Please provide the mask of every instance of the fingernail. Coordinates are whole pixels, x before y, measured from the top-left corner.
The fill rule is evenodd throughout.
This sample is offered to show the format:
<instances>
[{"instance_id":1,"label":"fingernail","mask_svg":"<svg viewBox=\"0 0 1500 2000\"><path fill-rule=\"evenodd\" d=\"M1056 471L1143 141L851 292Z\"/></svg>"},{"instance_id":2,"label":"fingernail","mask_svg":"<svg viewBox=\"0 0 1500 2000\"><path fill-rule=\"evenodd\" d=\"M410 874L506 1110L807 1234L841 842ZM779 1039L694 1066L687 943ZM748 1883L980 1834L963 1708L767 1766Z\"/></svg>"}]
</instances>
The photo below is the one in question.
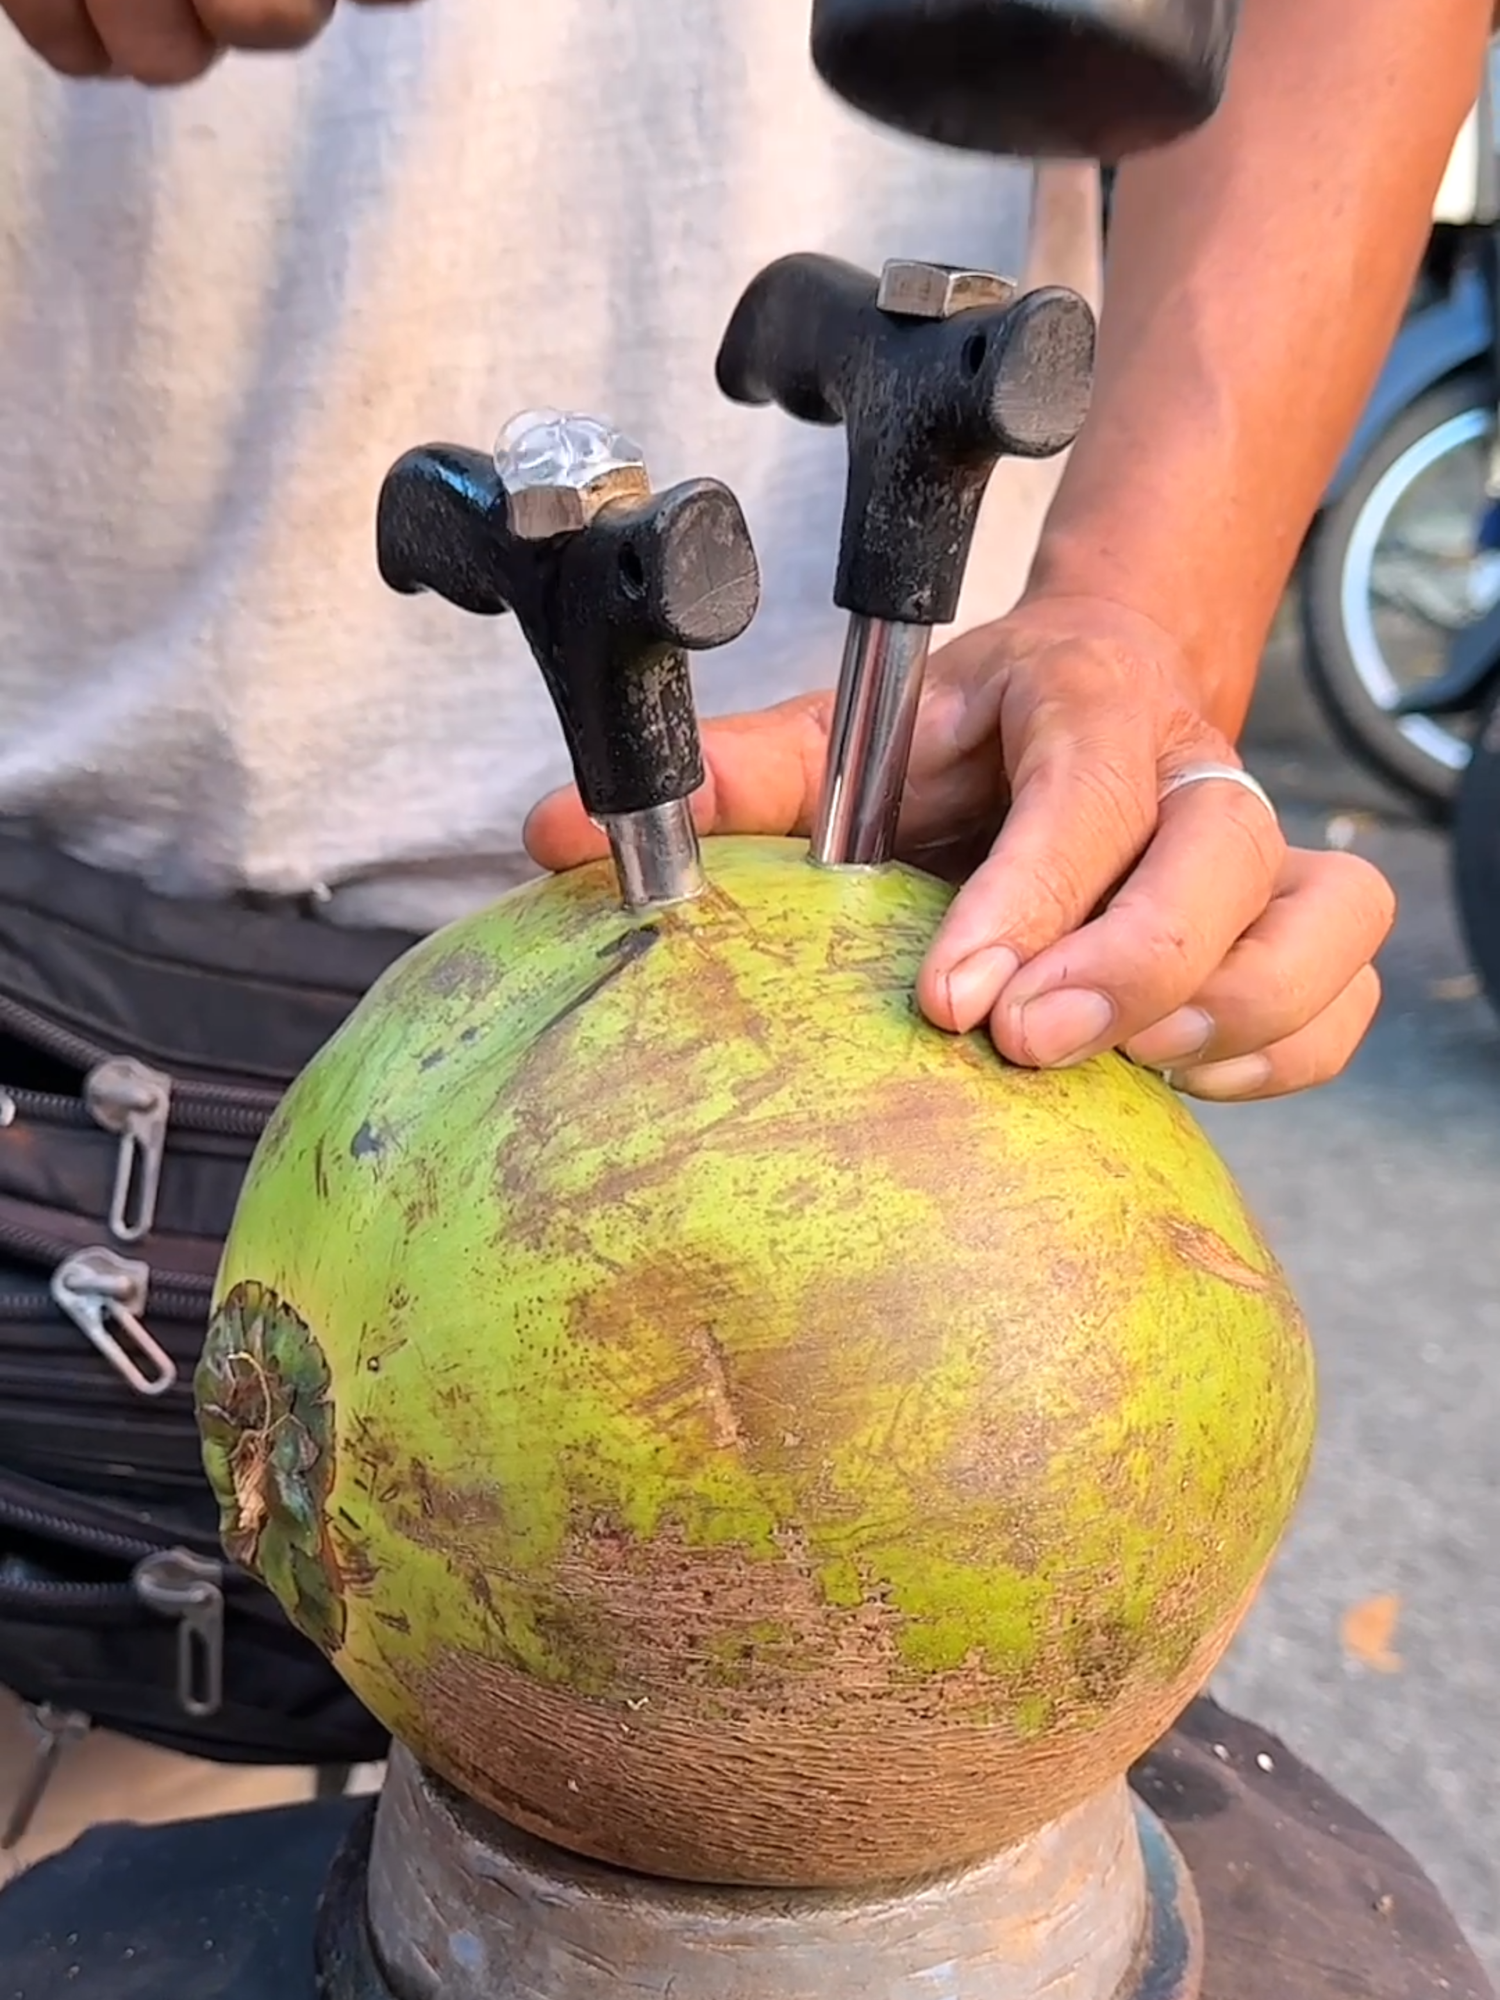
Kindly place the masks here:
<instances>
[{"instance_id":1,"label":"fingernail","mask_svg":"<svg viewBox=\"0 0 1500 2000\"><path fill-rule=\"evenodd\" d=\"M1170 1078L1173 1088L1193 1096L1213 1100L1231 1100L1253 1095L1271 1079L1272 1067L1269 1057L1263 1054L1252 1054L1215 1063L1204 1064L1175 1071Z\"/></svg>"},{"instance_id":2,"label":"fingernail","mask_svg":"<svg viewBox=\"0 0 1500 2000\"><path fill-rule=\"evenodd\" d=\"M947 975L946 986L948 1001L955 1027L960 1032L967 1032L988 1014L1002 990L1019 968L1019 956L1007 947L986 947L961 962Z\"/></svg>"},{"instance_id":3,"label":"fingernail","mask_svg":"<svg viewBox=\"0 0 1500 2000\"><path fill-rule=\"evenodd\" d=\"M1214 1033L1214 1021L1203 1009L1189 1006L1178 1009L1135 1037L1126 1045L1125 1052L1131 1060L1142 1066L1156 1068L1189 1061L1203 1052Z\"/></svg>"},{"instance_id":4,"label":"fingernail","mask_svg":"<svg viewBox=\"0 0 1500 2000\"><path fill-rule=\"evenodd\" d=\"M1113 1003L1102 993L1085 989L1061 989L1044 994L1026 1004L1021 1011L1019 1025L1021 1041L1031 1060L1040 1067L1059 1067L1084 1059L1102 1045L1115 1019Z\"/></svg>"}]
</instances>

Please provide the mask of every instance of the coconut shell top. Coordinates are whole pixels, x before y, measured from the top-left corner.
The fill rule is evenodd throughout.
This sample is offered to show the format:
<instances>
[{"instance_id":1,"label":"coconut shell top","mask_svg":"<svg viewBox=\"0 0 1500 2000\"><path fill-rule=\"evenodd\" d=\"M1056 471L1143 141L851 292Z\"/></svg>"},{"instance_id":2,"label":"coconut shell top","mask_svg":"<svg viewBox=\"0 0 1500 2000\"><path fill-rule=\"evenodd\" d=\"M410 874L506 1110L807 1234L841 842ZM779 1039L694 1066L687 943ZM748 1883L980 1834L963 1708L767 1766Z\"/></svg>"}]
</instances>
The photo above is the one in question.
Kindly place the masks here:
<instances>
[{"instance_id":1,"label":"coconut shell top","mask_svg":"<svg viewBox=\"0 0 1500 2000\"><path fill-rule=\"evenodd\" d=\"M1014 1842L1102 1786L1154 1740L1211 1672L1277 1543L1306 1470L1314 1427L1312 1358L1294 1302L1223 1167L1184 1108L1157 1080L1112 1057L1056 1074L1009 1069L982 1036L945 1037L918 1018L912 986L949 892L913 871L822 872L790 841L710 842L711 892L696 904L629 917L603 864L537 884L422 944L389 973L286 1098L255 1159L228 1247L198 1388L206 1451L230 1553L257 1570L369 1707L432 1768L508 1819L581 1854L684 1879L814 1886L877 1881L957 1864Z\"/></svg>"}]
</instances>

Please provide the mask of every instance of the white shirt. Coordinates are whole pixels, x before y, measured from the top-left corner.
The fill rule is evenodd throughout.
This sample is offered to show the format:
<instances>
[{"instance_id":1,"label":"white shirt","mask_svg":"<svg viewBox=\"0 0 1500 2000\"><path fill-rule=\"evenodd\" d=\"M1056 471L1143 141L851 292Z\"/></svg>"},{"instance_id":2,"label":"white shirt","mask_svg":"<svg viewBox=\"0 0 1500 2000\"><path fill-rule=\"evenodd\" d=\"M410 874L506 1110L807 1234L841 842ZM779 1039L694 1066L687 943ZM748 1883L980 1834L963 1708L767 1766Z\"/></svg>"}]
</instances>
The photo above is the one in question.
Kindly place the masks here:
<instances>
[{"instance_id":1,"label":"white shirt","mask_svg":"<svg viewBox=\"0 0 1500 2000\"><path fill-rule=\"evenodd\" d=\"M568 776L557 724L514 626L388 593L374 568L373 513L383 473L411 445L437 439L486 447L514 410L545 403L604 416L642 444L658 487L694 475L726 479L744 504L763 568L763 610L746 640L696 665L703 711L762 705L834 678L841 620L829 604L842 496L843 438L720 398L712 361L742 287L767 261L795 249L830 251L875 269L893 254L974 263L1020 275L1032 204L1029 168L932 150L864 125L810 71L806 7L793 0L434 0L408 10L343 9L321 44L296 58L231 58L204 82L173 94L54 79L0 23L0 817L170 893L332 889L335 917L428 927L525 876L520 825L538 793ZM980 534L962 623L1012 602L1055 468L1004 468ZM1061 246L1087 285L1097 234L1076 185Z\"/></svg>"}]
</instances>

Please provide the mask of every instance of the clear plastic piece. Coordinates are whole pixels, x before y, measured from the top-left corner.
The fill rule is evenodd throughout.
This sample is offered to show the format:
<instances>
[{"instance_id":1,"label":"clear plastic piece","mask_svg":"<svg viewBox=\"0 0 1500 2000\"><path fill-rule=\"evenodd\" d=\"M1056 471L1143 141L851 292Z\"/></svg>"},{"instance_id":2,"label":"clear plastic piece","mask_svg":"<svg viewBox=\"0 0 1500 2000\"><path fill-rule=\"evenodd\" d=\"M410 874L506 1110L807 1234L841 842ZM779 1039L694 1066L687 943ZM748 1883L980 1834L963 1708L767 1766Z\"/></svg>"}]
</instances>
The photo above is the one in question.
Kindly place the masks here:
<instances>
[{"instance_id":1,"label":"clear plastic piece","mask_svg":"<svg viewBox=\"0 0 1500 2000\"><path fill-rule=\"evenodd\" d=\"M494 454L496 470L507 493L514 495L539 489L586 489L605 477L623 471L644 471L644 454L631 439L598 418L539 407L519 413L502 429Z\"/></svg>"}]
</instances>

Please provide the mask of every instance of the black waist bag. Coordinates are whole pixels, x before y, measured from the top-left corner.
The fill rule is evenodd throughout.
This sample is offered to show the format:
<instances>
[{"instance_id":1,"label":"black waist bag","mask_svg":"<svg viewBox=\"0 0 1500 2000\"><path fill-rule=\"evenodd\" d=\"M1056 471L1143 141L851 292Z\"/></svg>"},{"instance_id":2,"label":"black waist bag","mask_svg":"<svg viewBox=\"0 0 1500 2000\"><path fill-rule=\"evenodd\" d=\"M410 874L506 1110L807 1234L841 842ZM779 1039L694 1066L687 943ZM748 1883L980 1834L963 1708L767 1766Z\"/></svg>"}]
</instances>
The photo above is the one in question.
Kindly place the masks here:
<instances>
[{"instance_id":1,"label":"black waist bag","mask_svg":"<svg viewBox=\"0 0 1500 2000\"><path fill-rule=\"evenodd\" d=\"M403 934L341 931L294 910L166 899L0 831L0 1681L34 1707L44 1747L93 1724L215 1761L341 1766L382 1757L387 1738L265 1592L223 1557L199 1452L191 1392L216 1268L252 1150L283 1090L411 939Z\"/></svg>"}]
</instances>

